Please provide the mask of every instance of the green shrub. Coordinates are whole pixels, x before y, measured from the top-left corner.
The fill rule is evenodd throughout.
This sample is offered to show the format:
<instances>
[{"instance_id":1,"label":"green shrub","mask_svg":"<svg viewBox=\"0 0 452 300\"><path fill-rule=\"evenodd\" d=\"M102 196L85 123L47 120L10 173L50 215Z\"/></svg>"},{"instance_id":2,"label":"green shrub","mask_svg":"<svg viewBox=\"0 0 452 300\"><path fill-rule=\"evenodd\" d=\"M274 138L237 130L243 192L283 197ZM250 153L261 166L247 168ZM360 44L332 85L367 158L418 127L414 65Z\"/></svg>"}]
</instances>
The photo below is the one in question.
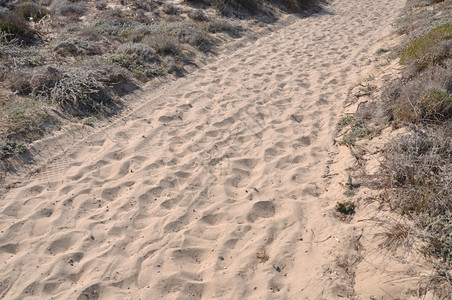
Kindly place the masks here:
<instances>
[{"instance_id":1,"label":"green shrub","mask_svg":"<svg viewBox=\"0 0 452 300\"><path fill-rule=\"evenodd\" d=\"M390 84L385 90L383 95L386 100L385 102L396 123L400 124L405 122L414 123L435 123L447 121L452 117L451 97L452 85L452 59L447 59L440 65L432 64L420 71L416 69L407 68L403 73L403 77Z\"/></svg>"},{"instance_id":2,"label":"green shrub","mask_svg":"<svg viewBox=\"0 0 452 300\"><path fill-rule=\"evenodd\" d=\"M428 33L417 38L406 46L402 52L400 62L401 64L405 65L415 60L423 59L430 54L432 50L442 42L446 40L452 39L452 23L447 23L438 26L429 31Z\"/></svg>"},{"instance_id":3,"label":"green shrub","mask_svg":"<svg viewBox=\"0 0 452 300\"><path fill-rule=\"evenodd\" d=\"M17 155L25 153L27 149L25 145L21 143L17 143L16 141L9 140L4 142L0 141L0 161L5 159L14 155Z\"/></svg>"},{"instance_id":4,"label":"green shrub","mask_svg":"<svg viewBox=\"0 0 452 300\"><path fill-rule=\"evenodd\" d=\"M351 201L346 201L342 202L337 202L335 207L336 211L342 214L347 215L351 215L355 213L355 204Z\"/></svg>"},{"instance_id":5,"label":"green shrub","mask_svg":"<svg viewBox=\"0 0 452 300\"><path fill-rule=\"evenodd\" d=\"M50 14L49 10L34 3L30 1L24 1L26 2L21 2L16 5L14 9L17 14L18 15L24 19L28 21L31 17L34 21L38 21L44 17Z\"/></svg>"},{"instance_id":6,"label":"green shrub","mask_svg":"<svg viewBox=\"0 0 452 300\"><path fill-rule=\"evenodd\" d=\"M346 117L339 121L339 127L350 126L350 128L346 131L340 144L347 145L354 145L357 140L365 138L371 139L375 135L376 129L368 125L363 119L355 117Z\"/></svg>"},{"instance_id":7,"label":"green shrub","mask_svg":"<svg viewBox=\"0 0 452 300\"><path fill-rule=\"evenodd\" d=\"M0 30L6 33L11 35L12 37L17 38L23 40L29 40L33 38L35 33L30 27L26 21L25 21L16 14L12 12L0 12Z\"/></svg>"}]
</instances>

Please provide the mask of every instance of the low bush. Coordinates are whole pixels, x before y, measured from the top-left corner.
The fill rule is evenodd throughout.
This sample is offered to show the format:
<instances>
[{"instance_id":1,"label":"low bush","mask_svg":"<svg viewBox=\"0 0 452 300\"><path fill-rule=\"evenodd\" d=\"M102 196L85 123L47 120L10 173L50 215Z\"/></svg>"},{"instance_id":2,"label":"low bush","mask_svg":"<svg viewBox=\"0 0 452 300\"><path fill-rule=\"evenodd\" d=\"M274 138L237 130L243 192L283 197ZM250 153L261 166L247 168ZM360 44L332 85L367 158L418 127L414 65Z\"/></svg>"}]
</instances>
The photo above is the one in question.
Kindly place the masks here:
<instances>
[{"instance_id":1,"label":"low bush","mask_svg":"<svg viewBox=\"0 0 452 300\"><path fill-rule=\"evenodd\" d=\"M194 20L197 21L205 22L209 20L209 18L205 15L203 11L199 9L197 9L192 11L188 14L189 18Z\"/></svg>"},{"instance_id":2,"label":"low bush","mask_svg":"<svg viewBox=\"0 0 452 300\"><path fill-rule=\"evenodd\" d=\"M154 77L164 75L164 72L160 65L161 64L160 60L155 57L156 51L147 44L135 43L125 43L119 47L114 55L108 56L108 60L132 72L139 80L144 81Z\"/></svg>"},{"instance_id":3,"label":"low bush","mask_svg":"<svg viewBox=\"0 0 452 300\"><path fill-rule=\"evenodd\" d=\"M279 4L293 11L299 11L304 8L316 2L315 0L253 0L185 0L185 2L193 4L197 4L204 3L209 4L214 6L222 12L227 12L231 8L242 8L247 10L250 12L256 12L263 7L264 2Z\"/></svg>"},{"instance_id":4,"label":"low bush","mask_svg":"<svg viewBox=\"0 0 452 300\"><path fill-rule=\"evenodd\" d=\"M101 112L111 105L114 99L109 88L102 80L102 76L98 70L86 68L82 66L75 67L69 67L61 70L61 76L52 89L49 91L48 98L51 102L57 104L65 110L70 111L77 115L82 115Z\"/></svg>"},{"instance_id":5,"label":"low bush","mask_svg":"<svg viewBox=\"0 0 452 300\"><path fill-rule=\"evenodd\" d=\"M26 2L21 2L17 4L14 8L15 13L19 16L23 18L25 20L29 20L38 21L50 14L50 11L47 9L30 1L24 1Z\"/></svg>"},{"instance_id":6,"label":"low bush","mask_svg":"<svg viewBox=\"0 0 452 300\"><path fill-rule=\"evenodd\" d=\"M12 70L8 73L7 83L8 83L10 90L16 94L25 96L34 95L46 94L49 90L53 88L56 82L60 79L61 75L59 70L50 66L45 67L37 68L24 68Z\"/></svg>"},{"instance_id":7,"label":"low bush","mask_svg":"<svg viewBox=\"0 0 452 300\"><path fill-rule=\"evenodd\" d=\"M210 51L215 44L215 40L209 35L207 31L202 25L192 21L177 21L175 22L164 23L153 26L151 31L142 41L142 43L146 43L160 53L175 54L179 53L181 50L181 44L188 44L202 51Z\"/></svg>"},{"instance_id":8,"label":"low bush","mask_svg":"<svg viewBox=\"0 0 452 300\"><path fill-rule=\"evenodd\" d=\"M75 1L61 0L53 0L51 5L51 9L56 13L63 16L77 18L84 15L85 14L87 10L85 4L82 2Z\"/></svg>"},{"instance_id":9,"label":"low bush","mask_svg":"<svg viewBox=\"0 0 452 300\"><path fill-rule=\"evenodd\" d=\"M91 43L85 40L69 37L67 38L58 39L53 42L53 49L59 54L63 56L72 55L70 56L91 55L101 55L101 50L95 43Z\"/></svg>"},{"instance_id":10,"label":"low bush","mask_svg":"<svg viewBox=\"0 0 452 300\"><path fill-rule=\"evenodd\" d=\"M438 123L450 119L452 115L452 60L448 59L441 65L430 64L426 69L421 72L417 71L407 71L402 78L394 82L386 88L384 95L388 108L392 112L395 122L400 124L404 122L415 123Z\"/></svg>"},{"instance_id":11,"label":"low bush","mask_svg":"<svg viewBox=\"0 0 452 300\"><path fill-rule=\"evenodd\" d=\"M0 141L0 161L5 159L14 155L19 155L24 153L28 150L27 149L25 145L21 143L16 143L18 142L11 140L7 140L9 141L3 141L5 142Z\"/></svg>"},{"instance_id":12,"label":"low bush","mask_svg":"<svg viewBox=\"0 0 452 300\"><path fill-rule=\"evenodd\" d=\"M181 46L179 42L175 37L169 36L163 33L158 33L147 36L141 41L157 51L157 53L167 55L179 55L182 50Z\"/></svg>"},{"instance_id":13,"label":"low bush","mask_svg":"<svg viewBox=\"0 0 452 300\"><path fill-rule=\"evenodd\" d=\"M368 125L363 119L356 117L347 117L349 118L344 118L338 123L339 127L351 126L346 131L343 136L342 140L339 144L348 145L354 145L357 140L365 138L371 139L376 133L376 129Z\"/></svg>"},{"instance_id":14,"label":"low bush","mask_svg":"<svg viewBox=\"0 0 452 300\"><path fill-rule=\"evenodd\" d=\"M126 56L132 61L136 61L146 63L151 62L153 61L155 57L156 51L148 45L147 44L137 43L124 43L119 46L116 52L118 54L122 54L120 55Z\"/></svg>"},{"instance_id":15,"label":"low bush","mask_svg":"<svg viewBox=\"0 0 452 300\"><path fill-rule=\"evenodd\" d=\"M29 141L43 133L45 124L51 119L47 112L45 103L37 99L28 98L14 98L0 103L0 140L6 141L12 139Z\"/></svg>"},{"instance_id":16,"label":"low bush","mask_svg":"<svg viewBox=\"0 0 452 300\"><path fill-rule=\"evenodd\" d=\"M100 33L104 35L115 37L119 37L123 36L128 33L128 32L133 26L134 25L132 21L126 19L120 18L108 18L110 19L103 18L94 23L94 28Z\"/></svg>"},{"instance_id":17,"label":"low bush","mask_svg":"<svg viewBox=\"0 0 452 300\"><path fill-rule=\"evenodd\" d=\"M428 56L432 56L432 50L434 49L444 41L452 39L452 23L447 23L438 26L430 30L427 34L420 36L408 44L404 49L401 54L400 63L405 65L415 60L424 59Z\"/></svg>"},{"instance_id":18,"label":"low bush","mask_svg":"<svg viewBox=\"0 0 452 300\"><path fill-rule=\"evenodd\" d=\"M28 23L16 14L12 12L4 12L0 11L0 31L4 32L10 35L10 37L20 39L24 41L32 41L35 35L35 30L31 29Z\"/></svg>"},{"instance_id":19,"label":"low bush","mask_svg":"<svg viewBox=\"0 0 452 300\"><path fill-rule=\"evenodd\" d=\"M180 13L180 9L174 5L170 3L165 3L163 6L163 10L166 14L171 15L179 15Z\"/></svg>"},{"instance_id":20,"label":"low bush","mask_svg":"<svg viewBox=\"0 0 452 300\"><path fill-rule=\"evenodd\" d=\"M403 214L410 216L423 231L421 235L428 243L426 249L430 253L440 257L448 264L452 264L452 170L452 138L450 134L450 125L445 128L441 127L433 128L415 128L415 131L397 138L390 143L386 152L385 170L388 179L398 188L394 190L395 196L392 202L392 206Z\"/></svg>"}]
</instances>

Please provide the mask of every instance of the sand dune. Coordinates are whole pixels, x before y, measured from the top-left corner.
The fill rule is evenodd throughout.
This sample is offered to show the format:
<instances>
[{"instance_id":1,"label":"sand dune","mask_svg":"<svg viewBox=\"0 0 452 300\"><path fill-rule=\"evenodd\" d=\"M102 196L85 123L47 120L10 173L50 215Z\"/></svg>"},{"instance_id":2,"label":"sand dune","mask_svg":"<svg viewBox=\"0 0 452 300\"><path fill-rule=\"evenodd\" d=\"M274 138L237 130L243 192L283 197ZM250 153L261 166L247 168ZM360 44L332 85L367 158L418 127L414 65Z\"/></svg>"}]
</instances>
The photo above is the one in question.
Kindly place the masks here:
<instances>
[{"instance_id":1,"label":"sand dune","mask_svg":"<svg viewBox=\"0 0 452 300\"><path fill-rule=\"evenodd\" d=\"M338 248L347 251L352 245L346 242L347 227L331 214L336 199L327 173L334 151L334 129L343 110L349 88L359 80L360 67L368 61L372 48L397 15L405 1L399 0L336 0L320 12L297 21L232 53L223 53L219 59L187 76L142 96L141 104L108 126L82 136L38 172L4 195L0 202L0 295L7 299L185 299L190 298L219 299L334 299L351 296L354 292L349 274L335 270Z\"/></svg>"}]
</instances>

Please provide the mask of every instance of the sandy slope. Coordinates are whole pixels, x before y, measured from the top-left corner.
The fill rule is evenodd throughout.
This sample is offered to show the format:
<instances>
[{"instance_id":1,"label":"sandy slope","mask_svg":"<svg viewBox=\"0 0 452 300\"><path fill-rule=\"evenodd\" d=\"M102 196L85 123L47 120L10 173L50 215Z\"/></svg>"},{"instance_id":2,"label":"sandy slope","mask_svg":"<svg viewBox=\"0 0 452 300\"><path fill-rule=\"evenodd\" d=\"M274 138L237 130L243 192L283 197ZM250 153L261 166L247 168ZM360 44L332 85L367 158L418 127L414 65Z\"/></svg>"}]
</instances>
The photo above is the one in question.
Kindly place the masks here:
<instances>
[{"instance_id":1,"label":"sandy slope","mask_svg":"<svg viewBox=\"0 0 452 300\"><path fill-rule=\"evenodd\" d=\"M331 213L342 190L333 190L328 174L333 151L334 128L341 114L348 90L357 80L361 65L367 62L371 49L402 7L404 0L336 0L322 12L296 22L231 54L226 52L223 57L190 75L145 96L143 104L108 127L86 136L18 187L10 190L0 201L0 293L6 299L48 299L52 297L60 299L183 299L187 298L256 299L334 299L354 295L354 280L347 271L337 269L337 252L354 254L346 240L350 230ZM261 251L268 255L268 261L260 261L256 255Z\"/></svg>"}]
</instances>

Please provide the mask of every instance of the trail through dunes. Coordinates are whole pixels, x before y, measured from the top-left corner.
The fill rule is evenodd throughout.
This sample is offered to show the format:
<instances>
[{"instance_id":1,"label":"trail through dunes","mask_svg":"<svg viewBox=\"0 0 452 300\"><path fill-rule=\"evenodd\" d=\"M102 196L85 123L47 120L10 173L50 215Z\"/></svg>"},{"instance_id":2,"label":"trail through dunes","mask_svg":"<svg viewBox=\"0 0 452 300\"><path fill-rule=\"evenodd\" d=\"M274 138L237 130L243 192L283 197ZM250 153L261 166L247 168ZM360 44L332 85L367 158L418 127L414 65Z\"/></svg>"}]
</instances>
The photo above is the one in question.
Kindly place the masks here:
<instances>
[{"instance_id":1,"label":"trail through dunes","mask_svg":"<svg viewBox=\"0 0 452 300\"><path fill-rule=\"evenodd\" d=\"M0 295L6 299L197 299L334 299L353 296L353 280L347 272L334 271L337 249L350 247L342 241L342 223L330 214L336 200L327 193L331 181L325 176L332 153L335 127L343 109L348 90L358 78L361 66L368 61L373 46L394 20L404 3L400 0L336 0L320 12L297 21L232 53L223 53L218 60L185 77L145 95L140 105L107 127L85 136L51 161L37 173L6 193L0 201Z\"/></svg>"}]
</instances>

